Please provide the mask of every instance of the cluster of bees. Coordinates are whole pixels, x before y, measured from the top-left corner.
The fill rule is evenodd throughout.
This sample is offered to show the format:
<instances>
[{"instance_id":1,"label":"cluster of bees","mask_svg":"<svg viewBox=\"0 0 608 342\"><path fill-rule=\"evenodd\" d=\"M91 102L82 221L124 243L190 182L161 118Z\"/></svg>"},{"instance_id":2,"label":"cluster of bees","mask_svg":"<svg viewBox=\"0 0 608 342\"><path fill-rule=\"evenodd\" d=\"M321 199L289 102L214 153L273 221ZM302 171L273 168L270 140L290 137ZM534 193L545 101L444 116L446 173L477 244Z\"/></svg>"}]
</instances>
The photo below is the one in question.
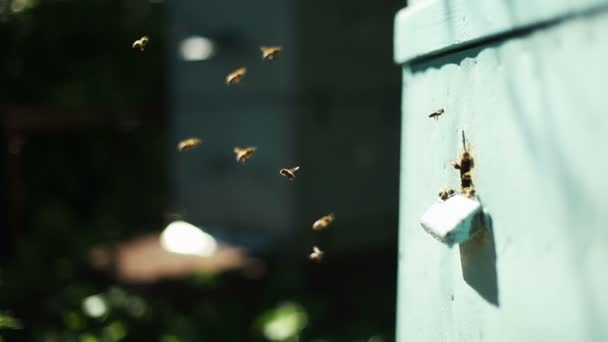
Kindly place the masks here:
<instances>
[{"instance_id":1,"label":"cluster of bees","mask_svg":"<svg viewBox=\"0 0 608 342\"><path fill-rule=\"evenodd\" d=\"M460 155L457 161L452 161L451 163L454 169L459 170L460 176L461 187L462 191L467 197L471 198L475 198L476 196L475 190L472 179L472 170L474 166L474 161L472 155L470 151L471 147L470 145L465 145L464 151Z\"/></svg>"},{"instance_id":2,"label":"cluster of bees","mask_svg":"<svg viewBox=\"0 0 608 342\"><path fill-rule=\"evenodd\" d=\"M233 150L235 157L237 163L244 163L253 157L257 151L257 147L247 147L235 146ZM262 60L267 61L272 61L277 60L281 51L281 46L260 46ZM225 81L228 86L240 83L247 73L246 67L240 67L227 75ZM181 153L192 149L203 143L201 138L195 137L191 137L178 142L177 149ZM320 218L313 223L312 228L313 231L321 231L327 229L335 219L335 215L331 213ZM300 166L289 168L280 168L279 174L285 177L290 181L295 181L297 172L300 170ZM132 43L132 48L137 49L143 52L150 41L149 36L144 36ZM313 251L308 258L319 263L322 259L325 253L316 246L313 246Z\"/></svg>"},{"instance_id":3,"label":"cluster of bees","mask_svg":"<svg viewBox=\"0 0 608 342\"><path fill-rule=\"evenodd\" d=\"M470 144L465 144L464 131L463 134L463 141L464 151L461 153L456 161L450 161L454 169L459 170L461 187L462 193L469 198L473 199L476 198L476 194L472 179L472 169L474 166L474 161L472 156ZM439 198L444 201L446 200L455 194L455 190L451 188L442 188L438 194ZM436 120L446 111L442 107L427 116Z\"/></svg>"}]
</instances>

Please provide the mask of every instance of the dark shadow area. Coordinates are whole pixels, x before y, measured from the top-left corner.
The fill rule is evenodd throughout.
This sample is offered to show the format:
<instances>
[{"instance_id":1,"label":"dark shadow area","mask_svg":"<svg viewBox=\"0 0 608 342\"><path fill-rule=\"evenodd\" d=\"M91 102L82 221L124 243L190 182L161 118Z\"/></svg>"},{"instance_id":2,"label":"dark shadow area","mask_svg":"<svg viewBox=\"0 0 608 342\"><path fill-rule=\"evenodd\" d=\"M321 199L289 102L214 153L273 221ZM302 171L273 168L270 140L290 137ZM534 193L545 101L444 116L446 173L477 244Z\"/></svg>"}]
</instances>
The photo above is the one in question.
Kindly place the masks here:
<instances>
[{"instance_id":1,"label":"dark shadow area","mask_svg":"<svg viewBox=\"0 0 608 342\"><path fill-rule=\"evenodd\" d=\"M444 66L452 64L455 65L460 65L462 61L468 58L476 58L483 50L500 45L498 44L488 46L487 45L476 47L469 47L465 49L456 50L446 54L436 55L429 60L425 58L412 62L411 69L413 73L423 72L429 69L439 69Z\"/></svg>"},{"instance_id":2,"label":"dark shadow area","mask_svg":"<svg viewBox=\"0 0 608 342\"><path fill-rule=\"evenodd\" d=\"M3 259L8 255L8 249L10 246L8 242L11 238L9 230L9 225L7 199L7 194L5 190L0 193L0 258ZM4 134L4 130L0 130L0 178L2 181L1 185L4 190L8 188L6 173L6 162L8 154L8 148ZM0 112L0 118L5 114Z\"/></svg>"},{"instance_id":3,"label":"dark shadow area","mask_svg":"<svg viewBox=\"0 0 608 342\"><path fill-rule=\"evenodd\" d=\"M492 222L491 216L485 215L485 229L476 234L472 239L460 244L460 255L463 279L470 286L481 296L487 301L495 306L499 306L499 300L497 280L496 261L496 253Z\"/></svg>"}]
</instances>

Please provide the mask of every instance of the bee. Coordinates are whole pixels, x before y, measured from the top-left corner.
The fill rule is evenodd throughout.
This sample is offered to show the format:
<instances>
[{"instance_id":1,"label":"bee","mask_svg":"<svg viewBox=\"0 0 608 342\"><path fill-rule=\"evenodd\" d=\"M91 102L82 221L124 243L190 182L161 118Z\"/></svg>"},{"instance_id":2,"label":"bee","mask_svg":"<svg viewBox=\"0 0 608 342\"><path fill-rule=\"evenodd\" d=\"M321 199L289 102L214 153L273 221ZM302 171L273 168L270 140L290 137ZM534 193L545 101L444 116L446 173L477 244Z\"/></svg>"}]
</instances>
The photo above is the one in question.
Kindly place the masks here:
<instances>
[{"instance_id":1,"label":"bee","mask_svg":"<svg viewBox=\"0 0 608 342\"><path fill-rule=\"evenodd\" d=\"M474 161L470 149L471 149L470 145L464 145L464 137L463 140L464 150L459 157L458 161L451 161L452 166L460 172L461 182L461 187L463 190L468 187L472 186L472 176L470 171L474 166Z\"/></svg>"},{"instance_id":2,"label":"bee","mask_svg":"<svg viewBox=\"0 0 608 342\"><path fill-rule=\"evenodd\" d=\"M312 228L313 230L318 231L326 229L335 219L335 215L332 213L329 214L324 216L319 219L313 223Z\"/></svg>"},{"instance_id":3,"label":"bee","mask_svg":"<svg viewBox=\"0 0 608 342\"><path fill-rule=\"evenodd\" d=\"M462 173L470 171L469 170L473 167L473 160L471 155L469 151L465 150L459 157L458 161L451 161L452 166L456 169L461 170L466 170Z\"/></svg>"},{"instance_id":4,"label":"bee","mask_svg":"<svg viewBox=\"0 0 608 342\"><path fill-rule=\"evenodd\" d=\"M262 59L266 61L271 61L277 59L281 50L281 46L260 46L260 50L262 53Z\"/></svg>"},{"instance_id":5,"label":"bee","mask_svg":"<svg viewBox=\"0 0 608 342\"><path fill-rule=\"evenodd\" d=\"M132 48L136 48L140 50L140 51L144 51L145 47L148 45L149 41L149 37L148 36L144 36L132 43Z\"/></svg>"},{"instance_id":6,"label":"bee","mask_svg":"<svg viewBox=\"0 0 608 342\"><path fill-rule=\"evenodd\" d=\"M320 250L317 246L313 246L313 252L309 255L309 259L313 260L314 261L319 262L322 260L324 252Z\"/></svg>"},{"instance_id":7,"label":"bee","mask_svg":"<svg viewBox=\"0 0 608 342\"><path fill-rule=\"evenodd\" d=\"M433 119L437 120L439 116L443 114L445 110L442 108L438 109L434 112L432 113L427 117L431 118L435 118Z\"/></svg>"},{"instance_id":8,"label":"bee","mask_svg":"<svg viewBox=\"0 0 608 342\"><path fill-rule=\"evenodd\" d=\"M291 168L284 168L280 169L280 175L282 175L286 177L291 181L295 180L296 176L296 172L299 171L300 167L298 165L297 167Z\"/></svg>"},{"instance_id":9,"label":"bee","mask_svg":"<svg viewBox=\"0 0 608 342\"><path fill-rule=\"evenodd\" d=\"M202 143L202 140L198 138L192 137L194 138L190 138L180 141L177 146L177 151L182 152L189 150Z\"/></svg>"},{"instance_id":10,"label":"bee","mask_svg":"<svg viewBox=\"0 0 608 342\"><path fill-rule=\"evenodd\" d=\"M463 173L461 168L461 186L463 190L463 191L467 188L471 187L473 184L472 179L472 175L471 171Z\"/></svg>"},{"instance_id":11,"label":"bee","mask_svg":"<svg viewBox=\"0 0 608 342\"><path fill-rule=\"evenodd\" d=\"M476 193L475 188L471 186L471 187L466 188L464 192L465 196L471 199L475 199L476 197Z\"/></svg>"},{"instance_id":12,"label":"bee","mask_svg":"<svg viewBox=\"0 0 608 342\"><path fill-rule=\"evenodd\" d=\"M445 201L446 200L455 194L455 192L453 189L449 188L445 188L441 190L438 195L440 198L440 199Z\"/></svg>"},{"instance_id":13,"label":"bee","mask_svg":"<svg viewBox=\"0 0 608 342\"><path fill-rule=\"evenodd\" d=\"M226 81L225 81L227 85L238 84L246 74L247 70L245 67L241 67L232 72L226 77Z\"/></svg>"},{"instance_id":14,"label":"bee","mask_svg":"<svg viewBox=\"0 0 608 342\"><path fill-rule=\"evenodd\" d=\"M257 149L256 147L242 147L236 146L233 150L236 156L236 161L244 163L248 160L253 157Z\"/></svg>"}]
</instances>

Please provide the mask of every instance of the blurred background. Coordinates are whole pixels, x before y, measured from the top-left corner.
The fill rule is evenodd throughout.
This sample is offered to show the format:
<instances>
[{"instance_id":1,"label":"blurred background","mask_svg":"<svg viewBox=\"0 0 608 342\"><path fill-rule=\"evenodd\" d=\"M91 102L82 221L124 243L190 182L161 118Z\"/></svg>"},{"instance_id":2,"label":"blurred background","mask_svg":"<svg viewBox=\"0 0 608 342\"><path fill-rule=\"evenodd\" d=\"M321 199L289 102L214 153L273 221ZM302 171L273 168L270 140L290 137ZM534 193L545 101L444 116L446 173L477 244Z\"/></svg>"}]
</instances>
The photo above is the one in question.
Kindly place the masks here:
<instances>
[{"instance_id":1,"label":"blurred background","mask_svg":"<svg viewBox=\"0 0 608 342\"><path fill-rule=\"evenodd\" d=\"M351 1L219 0L0 0L0 287L0 341L370 341L393 341L395 328L400 104L400 68L392 63L392 18L404 0ZM257 154L243 166L235 161L232 149L236 146L257 146ZM283 49L277 61L262 61L259 45L280 45ZM248 67L247 75L240 84L228 87L224 82L227 74L241 66ZM337 219L326 231L312 232L311 223L332 211ZM177 153L176 142L196 135L204 142L190 151ZM279 175L279 168L302 166L294 183ZM307 259L316 244L326 253L321 264ZM151 41L143 52L131 48L132 43L147 34Z\"/></svg>"}]
</instances>

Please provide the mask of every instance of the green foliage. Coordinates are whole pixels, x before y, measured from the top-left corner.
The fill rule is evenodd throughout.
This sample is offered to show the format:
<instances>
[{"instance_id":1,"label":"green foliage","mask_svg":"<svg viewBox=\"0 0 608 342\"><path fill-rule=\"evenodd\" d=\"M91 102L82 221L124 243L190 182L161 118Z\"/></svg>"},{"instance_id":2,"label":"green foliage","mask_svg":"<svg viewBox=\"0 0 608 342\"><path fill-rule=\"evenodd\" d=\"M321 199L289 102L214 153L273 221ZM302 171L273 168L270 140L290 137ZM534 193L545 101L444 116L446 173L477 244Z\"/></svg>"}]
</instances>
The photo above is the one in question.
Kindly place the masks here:
<instances>
[{"instance_id":1,"label":"green foliage","mask_svg":"<svg viewBox=\"0 0 608 342\"><path fill-rule=\"evenodd\" d=\"M7 313L0 313L0 330L3 329L22 329L22 325L20 321L14 317Z\"/></svg>"},{"instance_id":2,"label":"green foliage","mask_svg":"<svg viewBox=\"0 0 608 342\"><path fill-rule=\"evenodd\" d=\"M300 332L304 329L308 322L307 313L301 305L293 302L283 302L274 309L264 312L258 320L257 324L258 328L264 336L267 339L271 341L288 341L298 336Z\"/></svg>"}]
</instances>

